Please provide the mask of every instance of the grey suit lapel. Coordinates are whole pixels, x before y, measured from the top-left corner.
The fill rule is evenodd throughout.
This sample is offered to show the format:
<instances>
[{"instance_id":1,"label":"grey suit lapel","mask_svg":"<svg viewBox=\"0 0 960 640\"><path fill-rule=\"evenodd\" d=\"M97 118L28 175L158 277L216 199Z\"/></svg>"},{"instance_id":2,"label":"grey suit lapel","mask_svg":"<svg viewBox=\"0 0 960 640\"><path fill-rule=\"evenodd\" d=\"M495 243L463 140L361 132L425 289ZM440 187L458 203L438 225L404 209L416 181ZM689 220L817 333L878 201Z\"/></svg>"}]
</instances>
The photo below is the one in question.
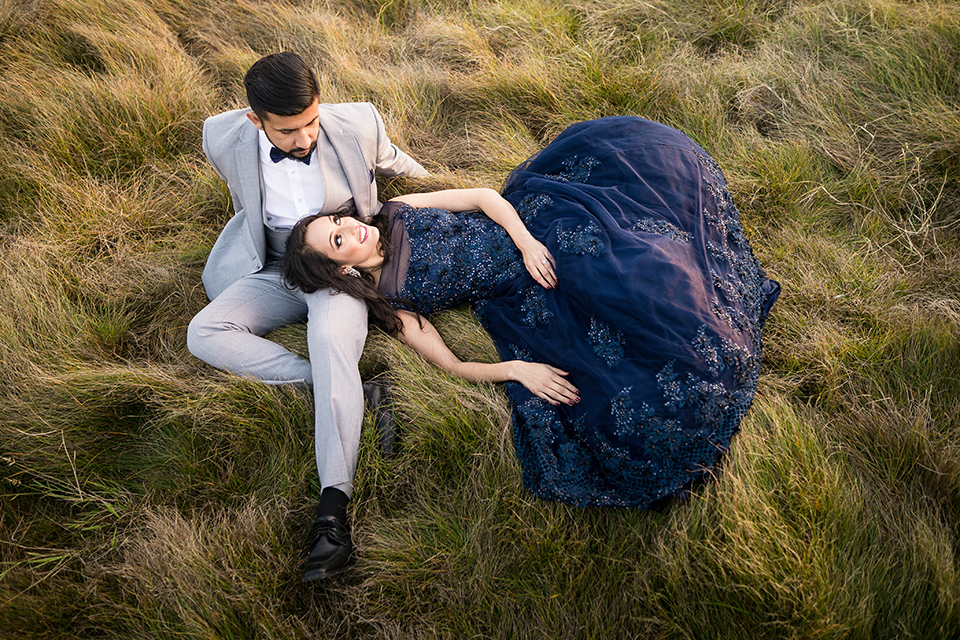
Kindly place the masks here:
<instances>
[{"instance_id":1,"label":"grey suit lapel","mask_svg":"<svg viewBox=\"0 0 960 640\"><path fill-rule=\"evenodd\" d=\"M362 216L367 217L375 213L374 192L374 179L373 170L368 167L358 140L354 134L343 130L337 121L326 116L321 109L319 122L337 155L344 172L358 211Z\"/></svg>"},{"instance_id":2,"label":"grey suit lapel","mask_svg":"<svg viewBox=\"0 0 960 640\"><path fill-rule=\"evenodd\" d=\"M266 243L263 220L263 204L261 182L261 174L259 168L259 149L258 130L251 122L251 127L245 127L235 152L236 156L238 176L242 191L242 199L245 208L246 224L254 243L254 249L257 253L262 263L265 258Z\"/></svg>"}]
</instances>

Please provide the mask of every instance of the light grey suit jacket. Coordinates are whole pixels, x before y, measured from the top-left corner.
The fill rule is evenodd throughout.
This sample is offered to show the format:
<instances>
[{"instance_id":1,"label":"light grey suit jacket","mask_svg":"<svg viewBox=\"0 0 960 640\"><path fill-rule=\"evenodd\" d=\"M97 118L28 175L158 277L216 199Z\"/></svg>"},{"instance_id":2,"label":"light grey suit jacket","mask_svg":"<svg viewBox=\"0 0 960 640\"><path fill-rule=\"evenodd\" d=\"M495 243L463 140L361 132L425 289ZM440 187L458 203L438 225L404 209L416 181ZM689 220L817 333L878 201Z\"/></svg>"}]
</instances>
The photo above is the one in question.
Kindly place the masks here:
<instances>
[{"instance_id":1,"label":"light grey suit jacket","mask_svg":"<svg viewBox=\"0 0 960 640\"><path fill-rule=\"evenodd\" d=\"M208 159L227 185L232 197L234 213L214 244L204 269L202 278L208 297L212 300L236 280L263 269L267 255L259 158L258 128L245 116L249 109L239 109L212 116L203 123L203 147ZM371 103L319 104L319 124L329 139L339 162L329 162L328 166L341 167L359 213L365 217L372 215L379 209L374 173L415 177L430 175L422 166L390 142L379 114Z\"/></svg>"}]
</instances>

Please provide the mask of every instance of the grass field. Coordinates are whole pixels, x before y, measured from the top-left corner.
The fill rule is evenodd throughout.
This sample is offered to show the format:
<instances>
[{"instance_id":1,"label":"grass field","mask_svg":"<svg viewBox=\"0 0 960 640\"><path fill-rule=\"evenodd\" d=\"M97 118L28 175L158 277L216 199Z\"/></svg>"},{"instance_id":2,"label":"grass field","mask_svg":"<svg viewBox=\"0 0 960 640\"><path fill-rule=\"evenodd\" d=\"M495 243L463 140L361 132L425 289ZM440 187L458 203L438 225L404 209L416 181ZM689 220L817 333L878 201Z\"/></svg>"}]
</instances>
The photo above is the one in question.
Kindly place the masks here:
<instances>
[{"instance_id":1,"label":"grass field","mask_svg":"<svg viewBox=\"0 0 960 640\"><path fill-rule=\"evenodd\" d=\"M12 639L137 638L949 638L960 634L960 5L951 0L285 0L1 0L0 16L0 637ZM724 169L757 257L784 289L766 327L763 371L757 397L716 480L663 511L584 510L536 500L522 489L510 438L508 405L498 386L464 384L431 368L392 339L371 331L361 370L392 376L404 438L401 455L384 461L370 428L363 440L353 510L359 565L344 579L303 586L297 565L318 493L312 442L312 398L304 393L245 381L206 367L185 350L186 323L207 302L199 278L207 252L232 211L226 189L202 155L199 138L204 117L243 104L241 74L259 56L283 49L297 50L320 72L324 101L369 100L380 108L392 138L434 173L430 186L499 186L508 171L575 120L631 113L679 127L706 148ZM493 345L466 309L435 317L439 329L462 357L495 359ZM273 338L305 353L303 327L290 327ZM395 179L379 185L387 198L414 186Z\"/></svg>"}]
</instances>

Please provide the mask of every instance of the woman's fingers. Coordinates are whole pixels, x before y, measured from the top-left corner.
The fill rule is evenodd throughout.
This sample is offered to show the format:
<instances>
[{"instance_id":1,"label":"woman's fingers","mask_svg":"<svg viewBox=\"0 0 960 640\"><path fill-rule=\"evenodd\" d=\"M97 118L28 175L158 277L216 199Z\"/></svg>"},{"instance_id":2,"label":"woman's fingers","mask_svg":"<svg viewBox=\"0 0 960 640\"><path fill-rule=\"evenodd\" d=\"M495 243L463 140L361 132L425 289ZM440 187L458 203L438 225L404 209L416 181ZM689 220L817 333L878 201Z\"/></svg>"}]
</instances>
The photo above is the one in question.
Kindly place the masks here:
<instances>
[{"instance_id":1,"label":"woman's fingers","mask_svg":"<svg viewBox=\"0 0 960 640\"><path fill-rule=\"evenodd\" d=\"M528 271L538 284L548 289L557 286L558 280L555 269L556 265L555 260L547 248L541 243L537 243L535 250L531 250L524 254L525 265Z\"/></svg>"},{"instance_id":2,"label":"woman's fingers","mask_svg":"<svg viewBox=\"0 0 960 640\"><path fill-rule=\"evenodd\" d=\"M555 260L548 250L544 246L544 255L541 259L542 272L547 283L551 288L555 286L558 281L555 270Z\"/></svg>"},{"instance_id":3,"label":"woman's fingers","mask_svg":"<svg viewBox=\"0 0 960 640\"><path fill-rule=\"evenodd\" d=\"M545 262L543 270L540 272L543 276L545 285L549 288L555 287L558 281L555 273L552 267L549 262Z\"/></svg>"},{"instance_id":4,"label":"woman's fingers","mask_svg":"<svg viewBox=\"0 0 960 640\"><path fill-rule=\"evenodd\" d=\"M579 392L576 387L562 376L566 376L567 372L546 364L552 375L546 386L545 392L550 400L558 403L573 404L579 402Z\"/></svg>"},{"instance_id":5,"label":"woman's fingers","mask_svg":"<svg viewBox=\"0 0 960 640\"><path fill-rule=\"evenodd\" d=\"M554 405L563 404L571 405L579 402L579 392L576 387L565 378L567 372L558 368L542 363L529 363L517 361L516 365L520 374L515 379L523 384L536 396Z\"/></svg>"},{"instance_id":6,"label":"woman's fingers","mask_svg":"<svg viewBox=\"0 0 960 640\"><path fill-rule=\"evenodd\" d=\"M579 395L576 388L568 384L567 385L557 384L549 390L550 396L555 400L569 404L574 404L579 401Z\"/></svg>"},{"instance_id":7,"label":"woman's fingers","mask_svg":"<svg viewBox=\"0 0 960 640\"><path fill-rule=\"evenodd\" d=\"M550 261L543 257L539 262L535 263L534 268L529 270L538 284L546 288L553 288L557 283L557 278Z\"/></svg>"}]
</instances>

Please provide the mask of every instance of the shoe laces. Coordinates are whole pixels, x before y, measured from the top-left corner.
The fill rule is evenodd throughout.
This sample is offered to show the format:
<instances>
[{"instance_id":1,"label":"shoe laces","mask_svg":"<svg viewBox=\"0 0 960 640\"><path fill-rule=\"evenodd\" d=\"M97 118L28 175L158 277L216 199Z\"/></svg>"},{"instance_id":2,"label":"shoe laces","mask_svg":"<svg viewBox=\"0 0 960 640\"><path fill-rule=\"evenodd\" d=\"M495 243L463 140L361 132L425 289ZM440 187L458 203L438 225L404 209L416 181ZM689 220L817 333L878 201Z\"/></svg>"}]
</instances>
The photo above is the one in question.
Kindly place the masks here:
<instances>
[{"instance_id":1,"label":"shoe laces","mask_svg":"<svg viewBox=\"0 0 960 640\"><path fill-rule=\"evenodd\" d=\"M310 547L312 548L321 537L327 537L330 541L340 545L345 544L345 539L347 536L347 530L345 525L337 519L330 517L328 518L322 517L316 519L312 524L310 536Z\"/></svg>"}]
</instances>

